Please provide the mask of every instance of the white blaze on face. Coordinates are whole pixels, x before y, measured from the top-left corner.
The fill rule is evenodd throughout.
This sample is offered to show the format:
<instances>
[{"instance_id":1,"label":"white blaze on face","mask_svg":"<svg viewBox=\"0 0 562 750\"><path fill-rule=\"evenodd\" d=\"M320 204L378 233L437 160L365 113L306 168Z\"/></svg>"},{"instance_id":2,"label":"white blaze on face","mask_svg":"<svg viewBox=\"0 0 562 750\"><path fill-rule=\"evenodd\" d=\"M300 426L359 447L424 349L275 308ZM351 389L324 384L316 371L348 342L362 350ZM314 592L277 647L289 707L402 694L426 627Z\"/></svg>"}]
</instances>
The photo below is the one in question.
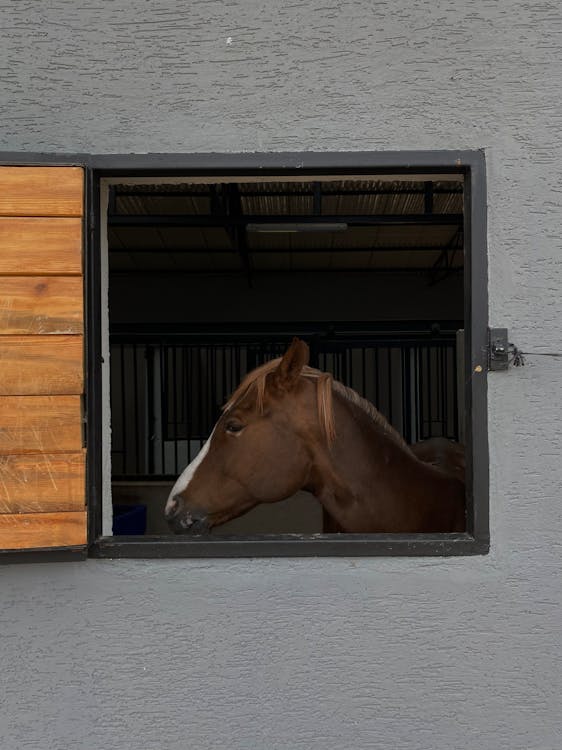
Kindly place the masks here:
<instances>
[{"instance_id":1,"label":"white blaze on face","mask_svg":"<svg viewBox=\"0 0 562 750\"><path fill-rule=\"evenodd\" d=\"M204 444L198 454L184 470L175 483L169 495L166 505L167 510L173 503L173 499L176 495L185 491L192 479L197 469L203 461L209 450L211 441L216 427L216 425L209 438Z\"/></svg>"}]
</instances>

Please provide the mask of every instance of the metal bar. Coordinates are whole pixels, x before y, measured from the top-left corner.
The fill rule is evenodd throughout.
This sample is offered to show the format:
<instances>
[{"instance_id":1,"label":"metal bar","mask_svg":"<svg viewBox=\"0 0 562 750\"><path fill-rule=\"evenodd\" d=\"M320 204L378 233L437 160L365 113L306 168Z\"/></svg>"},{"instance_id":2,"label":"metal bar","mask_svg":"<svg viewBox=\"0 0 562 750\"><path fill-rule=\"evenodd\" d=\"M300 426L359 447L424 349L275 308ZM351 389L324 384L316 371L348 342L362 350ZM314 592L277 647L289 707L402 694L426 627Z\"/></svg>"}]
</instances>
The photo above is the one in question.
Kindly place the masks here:
<instances>
[{"instance_id":1,"label":"metal bar","mask_svg":"<svg viewBox=\"0 0 562 750\"><path fill-rule=\"evenodd\" d=\"M190 346L185 348L185 372L183 380L186 393L185 399L186 407L186 429L187 451L187 455L188 465L192 460L193 421L194 422L192 406L189 394L193 389L193 364L192 347Z\"/></svg>"},{"instance_id":2,"label":"metal bar","mask_svg":"<svg viewBox=\"0 0 562 750\"><path fill-rule=\"evenodd\" d=\"M379 349L375 348L373 352L374 356L374 369L375 391L375 406L379 409L380 401L380 390L379 367Z\"/></svg>"},{"instance_id":3,"label":"metal bar","mask_svg":"<svg viewBox=\"0 0 562 750\"><path fill-rule=\"evenodd\" d=\"M317 276L324 274L367 274L373 277L377 274L411 274L427 274L427 267L412 267L368 268L364 269L352 268L330 268L320 271L316 268L303 267L296 270L281 270L253 269L252 278L269 274L282 275L286 276L301 273L313 274ZM216 274L216 271L208 271L179 270L172 267L155 269L151 268L147 271L123 270L111 271L111 276L136 276L149 273L152 278L157 274L161 276L173 274L178 276ZM243 271L225 271L224 274L230 274L234 277L244 273ZM454 269L454 274L462 274L463 268Z\"/></svg>"},{"instance_id":4,"label":"metal bar","mask_svg":"<svg viewBox=\"0 0 562 750\"><path fill-rule=\"evenodd\" d=\"M410 357L411 351L410 346L401 348L403 383L403 395L402 399L403 419L404 428L403 429L403 435L408 443L412 443L413 439L411 424L411 418L413 407L411 397L412 390L411 387L411 376Z\"/></svg>"},{"instance_id":5,"label":"metal bar","mask_svg":"<svg viewBox=\"0 0 562 750\"><path fill-rule=\"evenodd\" d=\"M167 348L159 347L160 386L161 392L161 412L162 416L160 424L160 431L161 435L160 444L161 448L162 474L166 473L165 439L168 428L168 420L167 416L169 411L167 378L168 366L168 362L164 363L164 357L168 357Z\"/></svg>"},{"instance_id":6,"label":"metal bar","mask_svg":"<svg viewBox=\"0 0 562 750\"><path fill-rule=\"evenodd\" d=\"M459 431L459 411L458 390L457 386L458 378L458 368L456 347L452 349L452 382L453 404L453 433L457 442L460 438Z\"/></svg>"},{"instance_id":7,"label":"metal bar","mask_svg":"<svg viewBox=\"0 0 562 750\"><path fill-rule=\"evenodd\" d=\"M172 383L173 405L173 423L174 427L173 436L174 466L174 473L178 474L178 431L177 390L177 351L176 347L172 347Z\"/></svg>"},{"instance_id":8,"label":"metal bar","mask_svg":"<svg viewBox=\"0 0 562 750\"><path fill-rule=\"evenodd\" d=\"M455 336L458 329L462 327L463 321L458 319L443 320L425 319L426 320L369 321L369 322L353 320L336 323L330 322L314 322L298 320L285 323L252 321L240 323L223 322L206 324L172 323L161 324L139 323L113 324L111 330L112 341L119 341L122 336L146 336L154 334L165 336L172 334L207 336L218 334L233 337L240 335L291 335L296 332L320 333L325 337L337 338L355 334L381 336L392 333L401 335L408 333L428 337L437 340L449 335Z\"/></svg>"},{"instance_id":9,"label":"metal bar","mask_svg":"<svg viewBox=\"0 0 562 750\"><path fill-rule=\"evenodd\" d=\"M220 213L224 212L224 207L222 203L222 194L218 194L222 186L211 185L208 193L200 193L200 197L206 197L210 199L210 210L211 214ZM183 195L178 192L178 196Z\"/></svg>"},{"instance_id":10,"label":"metal bar","mask_svg":"<svg viewBox=\"0 0 562 750\"><path fill-rule=\"evenodd\" d=\"M320 216L322 212L322 186L320 182L316 181L313 186L313 214L316 216Z\"/></svg>"},{"instance_id":11,"label":"metal bar","mask_svg":"<svg viewBox=\"0 0 562 750\"><path fill-rule=\"evenodd\" d=\"M424 184L424 210L425 214L433 214L433 193L434 195L433 183L430 181L426 181Z\"/></svg>"},{"instance_id":12,"label":"metal bar","mask_svg":"<svg viewBox=\"0 0 562 750\"><path fill-rule=\"evenodd\" d=\"M424 396L425 388L424 383L425 375L424 370L423 353L421 348L417 346L417 366L419 375L418 396L418 426L417 439L420 440L424 439L425 435L424 428L424 407L425 403Z\"/></svg>"},{"instance_id":13,"label":"metal bar","mask_svg":"<svg viewBox=\"0 0 562 750\"><path fill-rule=\"evenodd\" d=\"M201 355L203 350L202 347L198 347L194 352L192 348L192 356L195 355L196 371L197 372L196 379L196 389L195 393L199 396L196 398L197 410L197 429L194 435L200 442L200 449L207 436L203 434L203 410L204 388L203 381L204 381Z\"/></svg>"},{"instance_id":14,"label":"metal bar","mask_svg":"<svg viewBox=\"0 0 562 750\"><path fill-rule=\"evenodd\" d=\"M238 383L241 381L242 374L241 371L241 358L240 360L241 347L237 346L234 350L234 356L235 378L235 382Z\"/></svg>"},{"instance_id":15,"label":"metal bar","mask_svg":"<svg viewBox=\"0 0 562 750\"><path fill-rule=\"evenodd\" d=\"M123 471L127 474L127 453L126 449L127 443L127 425L126 400L125 377L125 357L124 355L125 345L120 347L120 372L121 392L122 396L121 405L122 433L122 444L124 449L123 454Z\"/></svg>"},{"instance_id":16,"label":"metal bar","mask_svg":"<svg viewBox=\"0 0 562 750\"><path fill-rule=\"evenodd\" d=\"M400 347L399 351L400 373L401 404L401 427L400 434L409 442L410 442L406 435L406 424L404 418L406 396L405 375L405 366L404 347Z\"/></svg>"},{"instance_id":17,"label":"metal bar","mask_svg":"<svg viewBox=\"0 0 562 750\"><path fill-rule=\"evenodd\" d=\"M222 346L220 348L222 355L222 366L221 370L222 374L222 393L228 393L227 383L226 364L226 347Z\"/></svg>"},{"instance_id":18,"label":"metal bar","mask_svg":"<svg viewBox=\"0 0 562 750\"><path fill-rule=\"evenodd\" d=\"M392 362L392 349L389 345L387 348L387 364L388 372L387 370L388 384L388 420L392 426L393 422L393 385Z\"/></svg>"},{"instance_id":19,"label":"metal bar","mask_svg":"<svg viewBox=\"0 0 562 750\"><path fill-rule=\"evenodd\" d=\"M208 381L208 397L206 401L207 406L205 418L205 423L208 429L212 425L214 425L216 389L215 384L216 375L214 371L213 355L214 351L214 347L207 346L205 349L206 355L206 370ZM210 435L210 429L208 431Z\"/></svg>"},{"instance_id":20,"label":"metal bar","mask_svg":"<svg viewBox=\"0 0 562 750\"><path fill-rule=\"evenodd\" d=\"M116 198L117 197L116 192L115 186L109 186L108 193L109 193L108 198L108 215L112 215L117 213Z\"/></svg>"},{"instance_id":21,"label":"metal bar","mask_svg":"<svg viewBox=\"0 0 562 750\"><path fill-rule=\"evenodd\" d=\"M428 246L416 245L410 247L386 245L384 246L356 247L344 247L324 248L320 247L302 248L252 248L250 252L246 247L247 252L254 254L272 254L305 253L309 254L334 253L342 254L351 253L401 252L411 253L424 252L444 252L450 249L449 246L438 246L434 245ZM210 248L188 247L179 248L175 247L153 248L148 247L118 248L109 248L110 254L157 254L161 255L172 254L233 254L240 251L236 248Z\"/></svg>"},{"instance_id":22,"label":"metal bar","mask_svg":"<svg viewBox=\"0 0 562 750\"><path fill-rule=\"evenodd\" d=\"M178 425L175 438L178 442L184 439L187 429L187 412L189 388L187 387L185 374L186 372L186 347L184 343L179 341L180 345L176 346L177 350L176 355L178 360L176 373L178 393L178 412L177 421Z\"/></svg>"},{"instance_id":23,"label":"metal bar","mask_svg":"<svg viewBox=\"0 0 562 750\"><path fill-rule=\"evenodd\" d=\"M419 345L423 347L446 348L451 345L451 340L440 340L411 337L400 338L390 337L367 337L362 340L354 337L340 339L336 342L332 340L322 341L322 348L329 347L328 353L340 353L348 347L363 346L368 348L394 346ZM218 337L211 343L207 337L192 337L186 338L179 336L164 339L162 344L170 348L185 343L192 347L210 345L231 347L236 345L245 347L255 345L260 346L260 341L256 337L246 336L235 342L229 337ZM281 339L276 337L273 344L269 346L262 344L260 363L266 358L271 358L278 355L279 351L287 347L291 340L292 335ZM158 336L149 336L146 343L156 344ZM309 339L309 335L305 333L297 333L303 338ZM138 342L141 337L137 337Z\"/></svg>"},{"instance_id":24,"label":"metal bar","mask_svg":"<svg viewBox=\"0 0 562 750\"><path fill-rule=\"evenodd\" d=\"M111 215L108 220L109 226L122 227L163 227L167 226L180 227L218 227L241 226L247 224L280 224L288 222L294 223L296 216L286 214L276 215L264 214L235 216L226 214L220 215L131 215ZM368 215L346 215L298 216L298 224L317 223L345 223L352 226L402 225L445 226L451 225L455 226L462 225L464 215L454 213L444 214L390 214Z\"/></svg>"},{"instance_id":25,"label":"metal bar","mask_svg":"<svg viewBox=\"0 0 562 750\"><path fill-rule=\"evenodd\" d=\"M138 373L137 358L138 352L137 343L132 343L133 359L133 385L134 403L133 410L134 414L135 436L134 442L135 446L135 461L136 473L140 473L140 437L139 410L138 387Z\"/></svg>"},{"instance_id":26,"label":"metal bar","mask_svg":"<svg viewBox=\"0 0 562 750\"><path fill-rule=\"evenodd\" d=\"M411 407L410 418L411 442L416 443L419 437L418 422L419 411L418 394L418 373L416 353L417 346L410 346L408 351L410 383L409 388Z\"/></svg>"},{"instance_id":27,"label":"metal bar","mask_svg":"<svg viewBox=\"0 0 562 750\"><path fill-rule=\"evenodd\" d=\"M147 407L148 439L148 471L149 475L155 473L155 462L154 449L155 433L156 415L154 405L155 392L154 385L154 348L150 345L145 349L146 367L147 391L147 398L148 402Z\"/></svg>"},{"instance_id":28,"label":"metal bar","mask_svg":"<svg viewBox=\"0 0 562 750\"><path fill-rule=\"evenodd\" d=\"M431 421L431 375L429 369L430 364L429 359L429 348L420 349L423 378L422 380L424 388L422 392L422 427L421 440L431 437L430 429Z\"/></svg>"},{"instance_id":29,"label":"metal bar","mask_svg":"<svg viewBox=\"0 0 562 750\"><path fill-rule=\"evenodd\" d=\"M236 184L228 184L226 193L227 199L227 210L228 230L236 250L240 257L242 267L247 276L248 286L252 288L252 265L248 247L246 225L243 214L241 197Z\"/></svg>"},{"instance_id":30,"label":"metal bar","mask_svg":"<svg viewBox=\"0 0 562 750\"><path fill-rule=\"evenodd\" d=\"M427 188L387 188L336 190L329 190L331 182L321 182L323 195L328 197L359 197L395 195L424 195ZM182 197L187 198L193 197L212 198L214 185L210 185L208 190L191 190L187 191L173 190L158 192L147 190L130 189L120 190L117 185L111 187L116 190L116 198L127 197L174 198ZM246 183L238 183L242 198L251 197L314 197L314 190L268 190L262 191L244 189ZM433 194L456 195L462 195L463 191L462 187L458 188L441 188L433 187Z\"/></svg>"},{"instance_id":31,"label":"metal bar","mask_svg":"<svg viewBox=\"0 0 562 750\"><path fill-rule=\"evenodd\" d=\"M440 398L439 413L440 420L442 427L442 436L446 436L447 432L447 427L446 412L447 414L446 401L447 395L445 390L446 386L446 378L444 356L444 349L440 348L437 354L439 365L438 392Z\"/></svg>"},{"instance_id":32,"label":"metal bar","mask_svg":"<svg viewBox=\"0 0 562 750\"><path fill-rule=\"evenodd\" d=\"M229 355L229 389L232 393L236 386L235 378L234 365L234 357L233 348L231 345L228 349Z\"/></svg>"},{"instance_id":33,"label":"metal bar","mask_svg":"<svg viewBox=\"0 0 562 750\"><path fill-rule=\"evenodd\" d=\"M361 348L361 362L362 384L362 396L368 399L367 385L366 370L366 352L365 348Z\"/></svg>"},{"instance_id":34,"label":"metal bar","mask_svg":"<svg viewBox=\"0 0 562 750\"><path fill-rule=\"evenodd\" d=\"M213 400L212 405L213 412L211 416L211 422L215 422L217 418L217 351L217 347L212 347L214 348L210 349L211 355L210 372L211 370L211 387L213 396Z\"/></svg>"}]
</instances>

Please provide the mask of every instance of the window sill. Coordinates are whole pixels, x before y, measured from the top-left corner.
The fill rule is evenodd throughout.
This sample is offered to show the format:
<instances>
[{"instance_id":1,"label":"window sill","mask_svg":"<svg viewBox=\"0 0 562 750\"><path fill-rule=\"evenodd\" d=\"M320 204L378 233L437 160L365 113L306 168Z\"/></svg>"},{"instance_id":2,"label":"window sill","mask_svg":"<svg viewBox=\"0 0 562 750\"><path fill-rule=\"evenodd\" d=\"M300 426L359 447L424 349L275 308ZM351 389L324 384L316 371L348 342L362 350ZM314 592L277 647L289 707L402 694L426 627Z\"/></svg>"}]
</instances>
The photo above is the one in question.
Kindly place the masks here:
<instances>
[{"instance_id":1,"label":"window sill","mask_svg":"<svg viewBox=\"0 0 562 750\"><path fill-rule=\"evenodd\" d=\"M4 550L0 551L0 564L31 563L73 562L85 560L87 556L86 547L51 547L53 548Z\"/></svg>"},{"instance_id":2,"label":"window sill","mask_svg":"<svg viewBox=\"0 0 562 750\"><path fill-rule=\"evenodd\" d=\"M89 551L91 557L111 559L116 558L237 558L260 557L345 557L388 556L451 556L484 555L489 552L489 540L476 538L466 533L452 534L426 534L390 535L385 534L357 535L322 534L314 535L303 535L295 534L243 537L124 536L116 537L102 537L92 544Z\"/></svg>"}]
</instances>

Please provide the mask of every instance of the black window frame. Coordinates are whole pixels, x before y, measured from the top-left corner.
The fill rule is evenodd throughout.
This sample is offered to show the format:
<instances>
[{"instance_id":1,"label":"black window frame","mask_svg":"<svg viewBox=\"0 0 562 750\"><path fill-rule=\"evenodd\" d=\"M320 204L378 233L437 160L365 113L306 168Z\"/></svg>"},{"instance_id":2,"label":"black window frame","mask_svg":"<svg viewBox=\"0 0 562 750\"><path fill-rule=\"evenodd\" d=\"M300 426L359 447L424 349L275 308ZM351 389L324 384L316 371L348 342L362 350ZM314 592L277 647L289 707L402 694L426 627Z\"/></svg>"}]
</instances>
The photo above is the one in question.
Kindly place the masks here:
<instances>
[{"instance_id":1,"label":"black window frame","mask_svg":"<svg viewBox=\"0 0 562 750\"><path fill-rule=\"evenodd\" d=\"M40 154L11 152L0 154L0 165L81 166L86 168L86 225L84 264L85 286L86 388L85 406L87 455L88 555L101 558L188 558L380 556L458 556L488 553L490 546L489 519L489 461L487 415L488 300L486 171L484 152L479 150L450 151L442 151L168 154ZM464 294L465 340L465 440L467 467L467 529L465 533L432 534L341 534L198 538L186 536L137 537L102 537L102 516L101 264L100 245L101 231L100 180L110 177L134 178L139 177L242 176L295 175L304 177L328 175L381 175L390 173L398 175L451 173L464 175L464 226L465 248Z\"/></svg>"}]
</instances>

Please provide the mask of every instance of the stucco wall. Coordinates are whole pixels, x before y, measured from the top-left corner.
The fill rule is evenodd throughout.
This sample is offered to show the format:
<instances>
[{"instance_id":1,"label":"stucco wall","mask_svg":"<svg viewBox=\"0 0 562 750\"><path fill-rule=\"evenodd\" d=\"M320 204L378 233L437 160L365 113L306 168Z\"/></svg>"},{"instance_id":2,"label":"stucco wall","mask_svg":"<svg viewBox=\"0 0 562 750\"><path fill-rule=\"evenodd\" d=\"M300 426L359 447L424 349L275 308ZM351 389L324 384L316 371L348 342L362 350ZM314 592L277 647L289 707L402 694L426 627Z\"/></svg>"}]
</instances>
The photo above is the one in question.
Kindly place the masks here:
<instances>
[{"instance_id":1,"label":"stucco wall","mask_svg":"<svg viewBox=\"0 0 562 750\"><path fill-rule=\"evenodd\" d=\"M530 356L526 368L489 377L492 549L488 557L456 559L125 561L8 567L0 570L0 657L3 706L0 715L0 746L14 750L203 748L469 750L551 750L560 747L561 604L561 360ZM2 149L101 152L484 148L488 166L491 323L510 327L511 338L525 350L562 351L561 129L562 19L557 0L538 3L497 0L426 2L277 2L93 2L17 0L0 6L2 74L0 136Z\"/></svg>"}]
</instances>

